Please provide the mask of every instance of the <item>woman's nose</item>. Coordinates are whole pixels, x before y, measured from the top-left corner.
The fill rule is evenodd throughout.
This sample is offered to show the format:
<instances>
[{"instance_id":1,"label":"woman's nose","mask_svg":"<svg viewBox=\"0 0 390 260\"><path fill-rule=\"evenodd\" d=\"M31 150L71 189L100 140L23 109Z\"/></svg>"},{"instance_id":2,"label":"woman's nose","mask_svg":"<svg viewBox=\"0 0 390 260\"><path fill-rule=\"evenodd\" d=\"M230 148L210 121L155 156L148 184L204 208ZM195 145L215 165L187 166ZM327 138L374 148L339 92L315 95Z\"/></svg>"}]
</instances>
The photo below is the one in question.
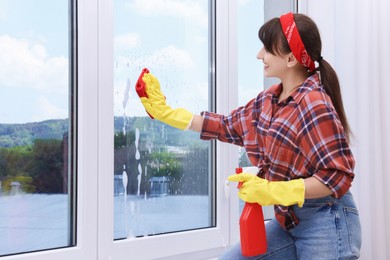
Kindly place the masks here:
<instances>
[{"instance_id":1,"label":"woman's nose","mask_svg":"<svg viewBox=\"0 0 390 260\"><path fill-rule=\"evenodd\" d=\"M257 59L263 59L264 55L264 48L263 48L258 52L257 57Z\"/></svg>"}]
</instances>

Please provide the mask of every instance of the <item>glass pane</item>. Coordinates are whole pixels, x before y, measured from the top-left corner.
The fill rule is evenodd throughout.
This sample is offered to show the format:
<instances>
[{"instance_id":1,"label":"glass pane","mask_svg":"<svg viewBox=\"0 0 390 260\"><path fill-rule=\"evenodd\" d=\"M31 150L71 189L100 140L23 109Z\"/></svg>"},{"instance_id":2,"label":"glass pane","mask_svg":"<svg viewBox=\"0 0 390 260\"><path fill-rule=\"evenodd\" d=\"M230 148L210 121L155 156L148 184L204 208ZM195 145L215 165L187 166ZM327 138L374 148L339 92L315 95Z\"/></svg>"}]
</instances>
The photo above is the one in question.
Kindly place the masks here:
<instances>
[{"instance_id":1,"label":"glass pane","mask_svg":"<svg viewBox=\"0 0 390 260\"><path fill-rule=\"evenodd\" d=\"M260 92L274 84L278 83L278 80L274 78L264 78L263 73L263 62L257 59L257 55L262 47L262 44L258 37L258 31L263 24L270 19L291 11L295 8L295 0L283 1L245 0L247 1L238 1L239 6L238 11L238 77L239 89L238 102L241 107L257 96ZM244 148L239 148L238 154L240 167L248 167L252 166ZM270 219L274 217L273 206L263 206L264 219ZM240 200L240 212L245 204Z\"/></svg>"},{"instance_id":2,"label":"glass pane","mask_svg":"<svg viewBox=\"0 0 390 260\"><path fill-rule=\"evenodd\" d=\"M72 134L67 130L70 128L69 103L70 90L69 85L69 5L68 0L37 0L33 1L23 0L0 0L0 7L0 129L0 256L46 249L64 247L73 245L71 193L68 185L71 181L69 172L73 167L69 166Z\"/></svg>"},{"instance_id":3,"label":"glass pane","mask_svg":"<svg viewBox=\"0 0 390 260\"><path fill-rule=\"evenodd\" d=\"M238 76L239 90L238 101L240 106L244 105L254 98L264 89L263 70L263 66L262 62L256 58L257 54L262 47L262 44L258 37L258 32L265 19L265 13L264 0L249 0L247 1L238 1L239 5L238 12ZM239 163L240 167L248 167L252 166L246 153L245 149L240 147L238 152L239 154ZM271 219L274 215L272 206L263 207L264 219ZM245 203L240 199L240 213Z\"/></svg>"},{"instance_id":4,"label":"glass pane","mask_svg":"<svg viewBox=\"0 0 390 260\"><path fill-rule=\"evenodd\" d=\"M115 147L114 184L115 217L114 238L119 239L152 235L209 227L214 226L213 205L213 192L211 188L210 143L199 140L199 135L190 131L183 131L172 128L148 117L135 91L135 84L142 69L146 66L159 80L168 104L175 108L184 107L195 113L209 109L209 18L209 0L161 1L114 0L114 34L115 57L114 70L115 130L114 143Z\"/></svg>"}]
</instances>

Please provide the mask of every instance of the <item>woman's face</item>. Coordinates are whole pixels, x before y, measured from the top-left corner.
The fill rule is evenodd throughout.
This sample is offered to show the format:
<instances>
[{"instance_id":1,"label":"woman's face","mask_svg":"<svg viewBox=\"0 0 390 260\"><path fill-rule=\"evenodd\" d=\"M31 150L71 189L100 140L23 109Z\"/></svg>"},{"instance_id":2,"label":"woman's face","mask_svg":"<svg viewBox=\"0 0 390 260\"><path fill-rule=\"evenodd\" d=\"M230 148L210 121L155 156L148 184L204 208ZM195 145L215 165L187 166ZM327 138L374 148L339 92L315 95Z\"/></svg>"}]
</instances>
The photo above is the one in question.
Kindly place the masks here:
<instances>
[{"instance_id":1,"label":"woman's face","mask_svg":"<svg viewBox=\"0 0 390 260\"><path fill-rule=\"evenodd\" d=\"M284 55L275 55L269 52L263 47L259 52L257 55L257 59L259 59L263 61L264 67L264 76L267 77L276 77L280 79L281 77L284 73L287 68L287 64L289 55L288 54Z\"/></svg>"}]
</instances>

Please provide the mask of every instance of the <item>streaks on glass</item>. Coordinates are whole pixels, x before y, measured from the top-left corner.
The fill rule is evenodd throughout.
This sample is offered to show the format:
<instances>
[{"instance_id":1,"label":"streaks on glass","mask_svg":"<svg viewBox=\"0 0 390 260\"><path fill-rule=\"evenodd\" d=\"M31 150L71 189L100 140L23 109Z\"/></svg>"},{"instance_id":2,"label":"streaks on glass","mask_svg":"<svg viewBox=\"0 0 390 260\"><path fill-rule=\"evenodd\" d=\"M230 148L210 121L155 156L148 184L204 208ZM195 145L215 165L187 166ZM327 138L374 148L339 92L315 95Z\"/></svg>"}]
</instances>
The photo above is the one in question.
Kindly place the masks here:
<instances>
[{"instance_id":1,"label":"streaks on glass","mask_svg":"<svg viewBox=\"0 0 390 260\"><path fill-rule=\"evenodd\" d=\"M170 105L174 107L183 107L195 113L208 106L208 28L195 23L186 16L159 16L147 15L132 8L122 9L124 3L136 3L140 5L149 5L147 1L119 0L114 2L115 23L114 54L114 81L115 95L114 110L117 121L114 163L115 174L120 175L126 165L127 181L126 200L121 196L115 196L114 218L114 239L133 238L209 226L210 216L209 182L210 178L209 163L209 143L200 141L197 133L179 131L160 122L149 118L136 93L134 84L143 68L147 67L158 79ZM209 4L207 0L199 0L202 11L207 17ZM127 223L122 223L125 217ZM194 205L198 205L194 211Z\"/></svg>"},{"instance_id":2,"label":"streaks on glass","mask_svg":"<svg viewBox=\"0 0 390 260\"><path fill-rule=\"evenodd\" d=\"M140 162L138 165L138 174L137 179L138 183L137 188L138 186L137 191L137 196L140 196L140 188L142 176L142 168Z\"/></svg>"},{"instance_id":3,"label":"streaks on glass","mask_svg":"<svg viewBox=\"0 0 390 260\"><path fill-rule=\"evenodd\" d=\"M128 223L127 218L128 220L127 199L127 190L128 178L126 170L126 165L124 164L123 166L122 181L124 188L124 220L126 231L128 234L129 226L128 228Z\"/></svg>"},{"instance_id":4,"label":"streaks on glass","mask_svg":"<svg viewBox=\"0 0 390 260\"><path fill-rule=\"evenodd\" d=\"M122 131L123 129L123 134L125 137L127 130L126 128L127 124L127 118L125 110L128 102L129 102L129 96L131 84L131 82L129 78L127 78L126 88L125 89L123 97L122 105L124 113L123 114L123 126Z\"/></svg>"},{"instance_id":5,"label":"streaks on glass","mask_svg":"<svg viewBox=\"0 0 390 260\"><path fill-rule=\"evenodd\" d=\"M129 78L127 78L126 88L124 93L124 97L122 103L124 111L125 109L129 99L129 95L131 84L131 82Z\"/></svg>"},{"instance_id":6,"label":"streaks on glass","mask_svg":"<svg viewBox=\"0 0 390 260\"><path fill-rule=\"evenodd\" d=\"M136 150L135 157L136 160L140 160L140 153L138 148L139 146L139 142L140 132L138 128L136 128L135 135L135 146Z\"/></svg>"},{"instance_id":7,"label":"streaks on glass","mask_svg":"<svg viewBox=\"0 0 390 260\"><path fill-rule=\"evenodd\" d=\"M123 166L122 181L124 188L124 192L126 195L127 191L127 188L128 178L126 170L126 166L124 164Z\"/></svg>"},{"instance_id":8,"label":"streaks on glass","mask_svg":"<svg viewBox=\"0 0 390 260\"><path fill-rule=\"evenodd\" d=\"M144 170L145 174L144 172L145 179L145 183L146 182L147 176L147 167L145 164ZM145 201L147 198L147 193L145 189L144 196Z\"/></svg>"},{"instance_id":9,"label":"streaks on glass","mask_svg":"<svg viewBox=\"0 0 390 260\"><path fill-rule=\"evenodd\" d=\"M140 194L140 189L142 173L142 169L141 165L139 161L140 161L140 153L138 148L139 146L139 140L140 132L138 128L136 128L135 135L135 144L136 150L135 157L138 162L138 174L137 179L138 183L137 188L137 196L141 195Z\"/></svg>"}]
</instances>

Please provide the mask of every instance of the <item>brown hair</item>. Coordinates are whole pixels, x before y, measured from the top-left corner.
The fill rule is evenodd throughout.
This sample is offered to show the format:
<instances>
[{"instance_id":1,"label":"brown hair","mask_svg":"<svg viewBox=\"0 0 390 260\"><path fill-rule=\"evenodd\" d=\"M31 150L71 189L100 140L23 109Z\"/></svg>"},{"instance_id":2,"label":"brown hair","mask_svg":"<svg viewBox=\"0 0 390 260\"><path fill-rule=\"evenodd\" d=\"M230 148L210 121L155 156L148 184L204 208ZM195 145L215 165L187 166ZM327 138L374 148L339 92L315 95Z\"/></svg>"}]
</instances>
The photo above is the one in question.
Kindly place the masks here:
<instances>
[{"instance_id":1,"label":"brown hair","mask_svg":"<svg viewBox=\"0 0 390 260\"><path fill-rule=\"evenodd\" d=\"M321 82L325 91L330 97L337 113L346 133L347 139L348 141L351 134L351 130L347 119L343 105L339 81L336 73L330 64L322 58L321 54L322 44L319 31L313 20L307 16L302 14L294 14L294 19L299 33L306 50L312 59L318 62L319 66L317 69L320 73ZM291 52L291 50L283 33L279 18L273 18L263 25L258 32L259 37L264 46L265 50L275 55L282 54L287 54ZM313 74L317 72L314 70Z\"/></svg>"}]
</instances>

